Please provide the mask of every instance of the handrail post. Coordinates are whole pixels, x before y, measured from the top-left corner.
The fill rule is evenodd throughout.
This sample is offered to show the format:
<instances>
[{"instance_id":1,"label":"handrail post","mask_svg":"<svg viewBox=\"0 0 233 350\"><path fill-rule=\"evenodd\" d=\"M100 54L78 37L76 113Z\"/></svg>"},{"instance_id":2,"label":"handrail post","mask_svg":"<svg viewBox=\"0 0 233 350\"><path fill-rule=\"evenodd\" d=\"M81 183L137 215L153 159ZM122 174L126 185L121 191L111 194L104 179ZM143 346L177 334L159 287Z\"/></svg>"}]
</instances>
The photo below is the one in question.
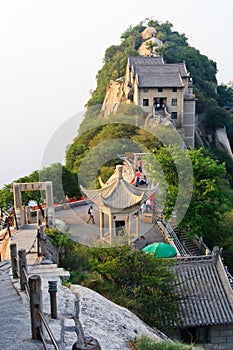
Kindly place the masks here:
<instances>
[{"instance_id":1,"label":"handrail post","mask_svg":"<svg viewBox=\"0 0 233 350\"><path fill-rule=\"evenodd\" d=\"M12 271L13 279L17 279L19 275L18 273L18 269L17 254L17 247L16 243L11 243L10 246L11 257L11 261Z\"/></svg>"},{"instance_id":2,"label":"handrail post","mask_svg":"<svg viewBox=\"0 0 233 350\"><path fill-rule=\"evenodd\" d=\"M51 314L51 318L56 319L57 317L57 301L56 297L57 289L57 281L48 281L49 287L50 298Z\"/></svg>"},{"instance_id":3,"label":"handrail post","mask_svg":"<svg viewBox=\"0 0 233 350\"><path fill-rule=\"evenodd\" d=\"M26 288L25 286L27 282L27 276L25 276L25 270L26 272L28 271L27 268L26 251L25 249L21 249L18 251L19 259L19 264L20 282L20 287L23 292Z\"/></svg>"},{"instance_id":4,"label":"handrail post","mask_svg":"<svg viewBox=\"0 0 233 350\"><path fill-rule=\"evenodd\" d=\"M31 321L31 325L32 339L39 340L41 340L41 336L40 334L42 331L42 322L38 310L42 313L43 312L42 297L41 283L41 279L39 275L34 275L29 277L30 302Z\"/></svg>"}]
</instances>

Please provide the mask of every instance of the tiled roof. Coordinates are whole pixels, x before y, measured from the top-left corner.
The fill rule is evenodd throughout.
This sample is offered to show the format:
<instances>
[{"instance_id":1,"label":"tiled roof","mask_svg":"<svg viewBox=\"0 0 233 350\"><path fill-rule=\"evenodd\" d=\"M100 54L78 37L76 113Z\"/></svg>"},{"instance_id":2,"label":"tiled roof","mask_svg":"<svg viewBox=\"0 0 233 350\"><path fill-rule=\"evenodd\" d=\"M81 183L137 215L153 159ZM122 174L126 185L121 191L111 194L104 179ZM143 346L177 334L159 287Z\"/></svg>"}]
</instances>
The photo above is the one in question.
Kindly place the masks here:
<instances>
[{"instance_id":1,"label":"tiled roof","mask_svg":"<svg viewBox=\"0 0 233 350\"><path fill-rule=\"evenodd\" d=\"M150 57L136 56L132 56L130 57L129 58L129 64L130 68L134 65L150 65L163 64L163 58L161 57Z\"/></svg>"},{"instance_id":2,"label":"tiled roof","mask_svg":"<svg viewBox=\"0 0 233 350\"><path fill-rule=\"evenodd\" d=\"M137 73L140 74L164 74L173 73L180 74L180 70L178 66L167 64L161 64L157 65L153 65L155 66L149 65L145 65L141 66L139 65L135 67Z\"/></svg>"},{"instance_id":3,"label":"tiled roof","mask_svg":"<svg viewBox=\"0 0 233 350\"><path fill-rule=\"evenodd\" d=\"M181 63L177 63L169 64L170 66L174 66L179 69L181 76L182 77L188 77L189 75L186 68L185 62Z\"/></svg>"},{"instance_id":4,"label":"tiled roof","mask_svg":"<svg viewBox=\"0 0 233 350\"><path fill-rule=\"evenodd\" d=\"M139 87L183 87L182 77L186 78L188 75L186 68L185 63L165 64L161 57L148 57L136 56L134 57L129 57L129 65L132 70L134 77L137 75L139 84Z\"/></svg>"},{"instance_id":5,"label":"tiled roof","mask_svg":"<svg viewBox=\"0 0 233 350\"><path fill-rule=\"evenodd\" d=\"M141 87L182 87L184 86L182 82L181 78L178 72L174 73L155 74L154 73L150 74L138 74L138 86Z\"/></svg>"},{"instance_id":6,"label":"tiled roof","mask_svg":"<svg viewBox=\"0 0 233 350\"><path fill-rule=\"evenodd\" d=\"M151 69L155 70L168 69L171 71L179 71L181 77L187 77L188 73L186 67L185 62L179 63L168 63L170 64L164 63L164 62L162 57L151 57L136 56L132 57L129 57L129 66L130 68L134 67L134 72L138 72L139 69L143 69L144 66L146 70L150 68L147 66L152 66Z\"/></svg>"},{"instance_id":7,"label":"tiled roof","mask_svg":"<svg viewBox=\"0 0 233 350\"><path fill-rule=\"evenodd\" d=\"M233 323L233 310L231 302L232 297L222 281L216 261L212 256L205 256L201 257L189 257L178 259L174 267L174 271L177 277L176 289L180 296L179 307L180 325L184 327L205 326L212 325Z\"/></svg>"},{"instance_id":8,"label":"tiled roof","mask_svg":"<svg viewBox=\"0 0 233 350\"><path fill-rule=\"evenodd\" d=\"M88 198L94 202L97 206L101 207L105 207L122 210L133 207L140 204L142 200L148 199L154 191L154 189L146 190L136 187L125 180L122 175L122 168L118 164L117 169L118 176L112 179L112 181L101 189L97 190L89 190L82 188L83 192L87 195Z\"/></svg>"}]
</instances>

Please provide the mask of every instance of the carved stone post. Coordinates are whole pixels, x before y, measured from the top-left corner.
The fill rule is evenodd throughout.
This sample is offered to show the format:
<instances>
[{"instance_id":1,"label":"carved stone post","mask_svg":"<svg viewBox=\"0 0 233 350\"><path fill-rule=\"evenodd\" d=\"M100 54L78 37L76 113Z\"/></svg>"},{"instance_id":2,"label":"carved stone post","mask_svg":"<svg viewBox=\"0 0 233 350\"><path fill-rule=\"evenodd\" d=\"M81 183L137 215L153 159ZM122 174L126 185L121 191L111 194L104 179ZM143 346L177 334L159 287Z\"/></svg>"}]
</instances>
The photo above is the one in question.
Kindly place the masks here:
<instances>
[{"instance_id":1,"label":"carved stone post","mask_svg":"<svg viewBox=\"0 0 233 350\"><path fill-rule=\"evenodd\" d=\"M27 280L27 275L26 277L25 272L27 273L28 270L27 269L26 251L25 249L21 249L18 251L19 259L19 264L20 282L20 287L22 291L26 289L25 284L26 286Z\"/></svg>"},{"instance_id":2,"label":"carved stone post","mask_svg":"<svg viewBox=\"0 0 233 350\"><path fill-rule=\"evenodd\" d=\"M16 243L11 243L10 245L11 257L11 261L12 271L13 279L17 279L19 276L18 267L17 252L17 248Z\"/></svg>"},{"instance_id":3,"label":"carved stone post","mask_svg":"<svg viewBox=\"0 0 233 350\"><path fill-rule=\"evenodd\" d=\"M38 340L42 339L40 334L42 331L42 323L40 315L38 311L43 312L42 294L41 285L41 279L39 275L34 275L30 277L29 278L30 299L31 326L32 338Z\"/></svg>"}]
</instances>

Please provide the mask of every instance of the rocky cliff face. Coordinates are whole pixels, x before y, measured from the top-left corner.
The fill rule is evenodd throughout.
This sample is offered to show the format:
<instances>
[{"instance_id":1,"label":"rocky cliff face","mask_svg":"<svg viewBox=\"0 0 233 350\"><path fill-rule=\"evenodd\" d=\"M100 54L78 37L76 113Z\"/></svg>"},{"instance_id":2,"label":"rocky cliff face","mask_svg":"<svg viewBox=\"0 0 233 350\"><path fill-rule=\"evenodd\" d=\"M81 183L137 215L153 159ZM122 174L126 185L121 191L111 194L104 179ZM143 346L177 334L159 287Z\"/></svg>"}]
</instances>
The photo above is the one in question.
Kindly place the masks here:
<instances>
[{"instance_id":1,"label":"rocky cliff face","mask_svg":"<svg viewBox=\"0 0 233 350\"><path fill-rule=\"evenodd\" d=\"M144 335L146 335L152 338L156 341L169 340L164 334L150 327L143 322L136 316L128 310L117 305L88 288L77 285L72 285L71 290L77 297L79 301L79 320L82 326L85 335L89 335L97 339L101 347L101 350L128 350L129 348L128 342L132 339Z\"/></svg>"},{"instance_id":2,"label":"rocky cliff face","mask_svg":"<svg viewBox=\"0 0 233 350\"><path fill-rule=\"evenodd\" d=\"M114 81L111 81L108 89L106 93L104 101L102 106L102 110L104 114L104 117L107 117L109 114L117 112L118 106L123 102L128 102L131 98L132 90L132 86L129 86L127 82L124 77L120 77ZM138 50L139 55L144 56L158 56L157 51L163 44L162 41L156 38L157 32L155 28L149 27L142 32L142 39L143 41L141 45Z\"/></svg>"},{"instance_id":3,"label":"rocky cliff face","mask_svg":"<svg viewBox=\"0 0 233 350\"><path fill-rule=\"evenodd\" d=\"M216 147L224 151L233 159L233 156L229 140L227 134L225 126L224 128L220 128L216 130L215 135L215 139Z\"/></svg>"},{"instance_id":4,"label":"rocky cliff face","mask_svg":"<svg viewBox=\"0 0 233 350\"><path fill-rule=\"evenodd\" d=\"M117 112L118 106L119 108L120 103L128 101L127 100L127 94L128 90L124 79L122 78L123 79L118 79L115 81L111 81L111 84L107 91L102 107L102 111L104 112L104 117L107 117L109 114Z\"/></svg>"}]
</instances>

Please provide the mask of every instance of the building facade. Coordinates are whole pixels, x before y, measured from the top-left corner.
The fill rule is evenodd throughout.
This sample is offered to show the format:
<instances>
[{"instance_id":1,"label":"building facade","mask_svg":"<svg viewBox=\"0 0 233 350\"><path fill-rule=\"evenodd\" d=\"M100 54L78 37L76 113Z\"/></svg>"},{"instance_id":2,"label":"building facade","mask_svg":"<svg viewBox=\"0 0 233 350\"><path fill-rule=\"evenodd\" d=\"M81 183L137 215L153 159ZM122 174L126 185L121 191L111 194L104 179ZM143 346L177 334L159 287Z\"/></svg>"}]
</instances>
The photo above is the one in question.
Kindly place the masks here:
<instances>
[{"instance_id":1,"label":"building facade","mask_svg":"<svg viewBox=\"0 0 233 350\"><path fill-rule=\"evenodd\" d=\"M129 91L128 96L128 101L142 107L145 112L154 114L156 112L161 114L164 110L168 113L176 128L181 132L187 147L194 146L195 120L195 108L196 100L193 91L192 80L187 71L185 63L168 64L164 63L163 58L159 56L155 57L150 57L137 56L133 57L129 57L126 69L125 81L128 85Z\"/></svg>"}]
</instances>

